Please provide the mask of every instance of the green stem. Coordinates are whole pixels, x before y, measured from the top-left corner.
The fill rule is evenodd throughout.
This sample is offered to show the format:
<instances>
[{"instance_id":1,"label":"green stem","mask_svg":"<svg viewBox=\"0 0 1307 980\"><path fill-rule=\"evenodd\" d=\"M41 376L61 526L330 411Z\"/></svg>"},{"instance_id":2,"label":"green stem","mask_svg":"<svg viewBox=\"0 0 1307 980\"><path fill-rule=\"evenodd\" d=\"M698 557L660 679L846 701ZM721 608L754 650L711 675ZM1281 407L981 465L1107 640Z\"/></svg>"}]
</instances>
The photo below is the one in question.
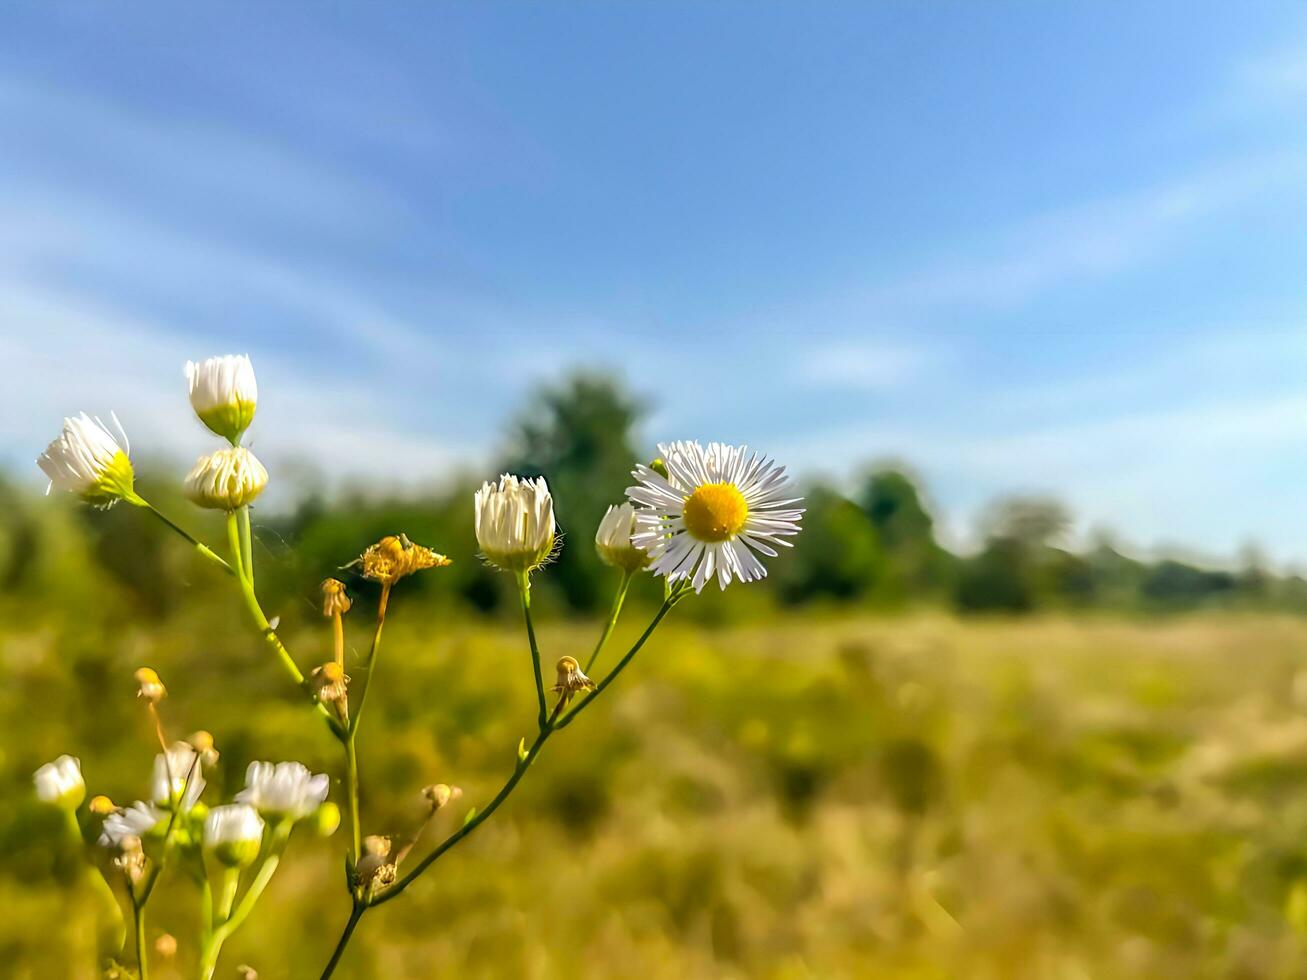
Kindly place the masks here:
<instances>
[{"instance_id":1,"label":"green stem","mask_svg":"<svg viewBox=\"0 0 1307 980\"><path fill-rule=\"evenodd\" d=\"M620 615L624 600L633 577L630 571L623 569L621 573L621 580L614 598L609 618L601 635L588 661L583 669L584 673L589 674L613 631Z\"/></svg>"},{"instance_id":2,"label":"green stem","mask_svg":"<svg viewBox=\"0 0 1307 980\"><path fill-rule=\"evenodd\" d=\"M236 570L226 561L211 549L162 513L150 503L143 498L136 496L127 500L135 505L146 509L170 529L185 539L205 558L218 565L229 574L236 575Z\"/></svg>"},{"instance_id":3,"label":"green stem","mask_svg":"<svg viewBox=\"0 0 1307 980\"><path fill-rule=\"evenodd\" d=\"M128 887L133 911L135 952L137 963L138 980L149 980L149 970L145 939L146 935L145 914L143 904L137 900L129 882Z\"/></svg>"},{"instance_id":4,"label":"green stem","mask_svg":"<svg viewBox=\"0 0 1307 980\"><path fill-rule=\"evenodd\" d=\"M102 908L103 916L97 929L99 955L103 961L120 954L126 938L124 917L116 895L100 869L90 858L76 813L71 810L65 810L70 832L86 859L84 870Z\"/></svg>"},{"instance_id":5,"label":"green stem","mask_svg":"<svg viewBox=\"0 0 1307 980\"><path fill-rule=\"evenodd\" d=\"M349 733L343 741L346 755L346 787L352 836L351 847L352 865L357 866L361 856L361 830L360 807L359 776L356 747L353 735Z\"/></svg>"},{"instance_id":6,"label":"green stem","mask_svg":"<svg viewBox=\"0 0 1307 980\"><path fill-rule=\"evenodd\" d=\"M376 625L367 660L365 681L357 702L352 709L352 717L349 724L349 733L352 738L357 731L369 691L373 684L376 663L386 618L391 585L387 583L382 585L378 606Z\"/></svg>"},{"instance_id":7,"label":"green stem","mask_svg":"<svg viewBox=\"0 0 1307 980\"><path fill-rule=\"evenodd\" d=\"M241 529L241 550L243 571L253 589L255 581L252 547L252 536L249 509L248 505L241 507L239 512Z\"/></svg>"},{"instance_id":8,"label":"green stem","mask_svg":"<svg viewBox=\"0 0 1307 980\"><path fill-rule=\"evenodd\" d=\"M245 921L273 876L278 866L292 826L291 821L284 821L275 830L270 851L236 907L213 931L201 956L201 978L208 980L213 976L223 944ZM226 897L227 882L224 880L224 897L220 907L230 908L231 901ZM233 882L237 877L233 871Z\"/></svg>"},{"instance_id":9,"label":"green stem","mask_svg":"<svg viewBox=\"0 0 1307 980\"><path fill-rule=\"evenodd\" d=\"M330 959L321 976L321 980L327 980L331 977L340 961L352 935L359 921L366 910L367 906L361 903L355 903L352 909L350 917L334 950Z\"/></svg>"},{"instance_id":10,"label":"green stem","mask_svg":"<svg viewBox=\"0 0 1307 980\"><path fill-rule=\"evenodd\" d=\"M507 800L540 753L549 737L568 723L582 708L605 690L645 643L667 613L681 597L681 593L672 593L665 601L635 644L589 697L560 723L559 716L563 706L560 700L549 717L542 719L536 739L525 755L519 758L512 774L487 806L476 814L419 861L415 867L378 896L356 899L351 915L321 978L327 980L334 972L362 916L367 909L385 903L398 896L436 861L479 827ZM539 658L536 650L529 612L529 603L524 590L523 602L528 633L533 650L533 659L537 665L537 692L544 696L538 668Z\"/></svg>"},{"instance_id":11,"label":"green stem","mask_svg":"<svg viewBox=\"0 0 1307 980\"><path fill-rule=\"evenodd\" d=\"M581 712L598 698L608 686L612 684L639 651L666 615L679 600L680 594L674 593L663 602L649 625L636 642L602 681L598 683L597 687L574 707L569 713L556 723L555 727L560 730L570 725Z\"/></svg>"},{"instance_id":12,"label":"green stem","mask_svg":"<svg viewBox=\"0 0 1307 980\"><path fill-rule=\"evenodd\" d=\"M538 729L542 732L546 729L548 714L541 664L541 658L535 634L530 608L530 585L528 572L518 573L518 586L532 660L538 705Z\"/></svg>"},{"instance_id":13,"label":"green stem","mask_svg":"<svg viewBox=\"0 0 1307 980\"><path fill-rule=\"evenodd\" d=\"M343 737L343 728L323 704L317 701L300 670L264 614L251 581L241 570L243 566L241 559L242 550L236 512L228 512L227 519L229 546L238 569L237 580L247 608L256 626L276 653L286 671L294 682L312 701L319 714L338 737Z\"/></svg>"}]
</instances>

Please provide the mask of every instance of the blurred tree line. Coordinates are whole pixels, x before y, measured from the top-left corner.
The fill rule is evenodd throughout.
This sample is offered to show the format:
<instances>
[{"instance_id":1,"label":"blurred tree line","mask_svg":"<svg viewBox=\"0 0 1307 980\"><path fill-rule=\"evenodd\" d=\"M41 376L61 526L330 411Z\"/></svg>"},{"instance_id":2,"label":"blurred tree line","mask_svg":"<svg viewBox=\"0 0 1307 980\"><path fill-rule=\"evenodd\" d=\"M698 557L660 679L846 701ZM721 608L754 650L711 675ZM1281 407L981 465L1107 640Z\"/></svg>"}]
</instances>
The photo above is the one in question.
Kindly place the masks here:
<instances>
[{"instance_id":1,"label":"blurred tree line","mask_svg":"<svg viewBox=\"0 0 1307 980\"><path fill-rule=\"evenodd\" d=\"M1064 546L1071 516L1057 501L1016 496L995 502L982 519L982 547L973 555L953 554L939 543L930 508L915 480L899 467L874 468L849 492L821 482L805 485L805 528L794 549L770 564L771 576L755 588L730 590L712 603L692 604L696 616L725 619L767 607L815 604L886 609L925 604L971 613L1019 614L1048 609L1180 610L1216 606L1307 611L1307 581L1296 575L1274 576L1256 551L1248 551L1238 571L1204 568L1177 560L1143 561L1122 554L1105 535L1080 554ZM317 583L326 576L349 577L343 566L379 537L400 531L451 556L455 564L436 575L417 577L409 588L427 591L431 601L487 612L517 607L504 576L494 574L478 560L472 520L471 494L485 477L502 471L548 478L564 543L557 561L536 585L546 606L597 613L610 602L614 573L599 562L591 542L604 508L624 497L633 460L645 458L653 447L636 446L634 433L646 407L609 376L582 373L539 391L511 425L493 474L454 474L437 493L380 497L366 489L332 495L307 491L291 513L255 517L262 589L285 615L313 616L318 604ZM209 572L145 514L123 505L104 513L47 501L0 480L0 596L32 607L78 614L90 605L111 615L165 617L191 597L190 584ZM224 541L220 518L191 509L149 463L138 465L145 494L215 544ZM658 583L644 581L633 600L658 601ZM369 584L355 579L352 591L367 594Z\"/></svg>"}]
</instances>

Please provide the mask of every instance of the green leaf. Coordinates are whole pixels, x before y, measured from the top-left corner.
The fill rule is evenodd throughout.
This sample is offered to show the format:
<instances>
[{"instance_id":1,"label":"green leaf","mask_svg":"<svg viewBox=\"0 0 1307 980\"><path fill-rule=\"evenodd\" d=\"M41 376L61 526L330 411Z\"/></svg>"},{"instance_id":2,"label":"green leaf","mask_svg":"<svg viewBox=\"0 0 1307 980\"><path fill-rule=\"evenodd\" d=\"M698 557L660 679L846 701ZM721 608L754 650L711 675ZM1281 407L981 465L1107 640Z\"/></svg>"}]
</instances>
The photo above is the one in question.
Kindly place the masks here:
<instances>
[{"instance_id":1,"label":"green leaf","mask_svg":"<svg viewBox=\"0 0 1307 980\"><path fill-rule=\"evenodd\" d=\"M463 823L465 827L473 820L477 812L477 808L475 807L470 808L465 817Z\"/></svg>"}]
</instances>

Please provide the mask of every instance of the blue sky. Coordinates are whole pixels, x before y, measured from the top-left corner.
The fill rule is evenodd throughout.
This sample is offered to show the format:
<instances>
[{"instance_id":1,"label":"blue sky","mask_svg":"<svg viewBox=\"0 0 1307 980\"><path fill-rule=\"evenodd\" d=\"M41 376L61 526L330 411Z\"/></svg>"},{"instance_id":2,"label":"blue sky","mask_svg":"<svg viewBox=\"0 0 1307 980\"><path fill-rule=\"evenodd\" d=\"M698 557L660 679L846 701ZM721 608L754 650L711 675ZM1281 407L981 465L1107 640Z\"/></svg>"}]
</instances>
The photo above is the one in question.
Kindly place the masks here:
<instances>
[{"instance_id":1,"label":"blue sky","mask_svg":"<svg viewBox=\"0 0 1307 980\"><path fill-rule=\"evenodd\" d=\"M964 541L982 505L999 492L1052 492L1069 502L1085 530L1108 525L1140 550L1184 545L1218 558L1255 539L1277 560L1307 562L1307 220L1307 13L1299 4L730 4L254 4L98 4L49 1L7 4L0 13L0 351L9 381L0 393L0 459L39 483L32 461L67 413L117 411L139 452L162 449L183 462L209 444L186 414L180 362L216 352L250 351L263 391L252 445L273 471L301 459L352 477L419 485L461 465L484 466L524 392L575 365L614 368L655 404L644 437L745 440L810 473L847 481L874 458L904 458L925 478L952 541Z\"/></svg>"}]
</instances>

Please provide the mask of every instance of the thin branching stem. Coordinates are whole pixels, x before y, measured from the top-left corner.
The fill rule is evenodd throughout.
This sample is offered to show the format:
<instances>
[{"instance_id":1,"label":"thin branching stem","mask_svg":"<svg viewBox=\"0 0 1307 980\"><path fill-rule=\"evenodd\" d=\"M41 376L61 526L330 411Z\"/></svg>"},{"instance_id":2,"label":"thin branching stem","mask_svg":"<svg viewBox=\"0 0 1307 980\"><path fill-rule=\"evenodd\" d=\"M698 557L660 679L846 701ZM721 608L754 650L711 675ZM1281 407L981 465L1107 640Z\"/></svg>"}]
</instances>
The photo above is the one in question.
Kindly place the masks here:
<instances>
[{"instance_id":1,"label":"thin branching stem","mask_svg":"<svg viewBox=\"0 0 1307 980\"><path fill-rule=\"evenodd\" d=\"M223 558L157 509L154 505L137 495L131 502L147 510L171 530L179 535L194 547L203 557L216 564L229 574L236 575L236 570Z\"/></svg>"},{"instance_id":2,"label":"thin branching stem","mask_svg":"<svg viewBox=\"0 0 1307 980\"><path fill-rule=\"evenodd\" d=\"M631 571L623 569L621 573L621 580L615 594L608 620L594 649L583 670L584 673L589 674L610 637L620 616L622 607L633 576Z\"/></svg>"},{"instance_id":3,"label":"thin branching stem","mask_svg":"<svg viewBox=\"0 0 1307 980\"><path fill-rule=\"evenodd\" d=\"M252 582L241 570L243 566L241 538L236 512L229 512L227 519L229 546L237 566L237 580L247 608L256 626L276 653L285 670L297 686L310 698L318 713L338 738L344 738L344 729L338 721L328 710L326 706L317 701L308 685L302 672L263 612Z\"/></svg>"},{"instance_id":4,"label":"thin branching stem","mask_svg":"<svg viewBox=\"0 0 1307 980\"><path fill-rule=\"evenodd\" d=\"M530 588L529 573L523 571L517 575L518 588L532 660L538 707L538 730L544 732L548 723L548 711L541 665L541 657L534 629L530 606Z\"/></svg>"}]
</instances>

